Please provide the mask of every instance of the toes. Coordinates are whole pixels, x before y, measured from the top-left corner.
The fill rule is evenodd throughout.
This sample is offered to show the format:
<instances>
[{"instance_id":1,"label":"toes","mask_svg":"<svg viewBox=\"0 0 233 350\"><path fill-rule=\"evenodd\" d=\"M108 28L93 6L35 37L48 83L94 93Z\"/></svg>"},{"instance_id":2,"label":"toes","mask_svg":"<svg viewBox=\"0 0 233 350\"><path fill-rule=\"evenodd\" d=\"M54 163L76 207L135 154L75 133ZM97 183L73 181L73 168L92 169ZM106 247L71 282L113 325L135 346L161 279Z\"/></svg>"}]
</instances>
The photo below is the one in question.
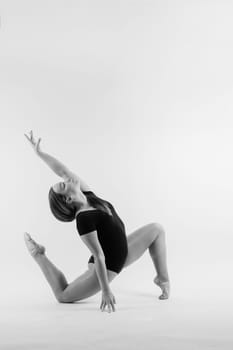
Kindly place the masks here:
<instances>
[{"instance_id":1,"label":"toes","mask_svg":"<svg viewBox=\"0 0 233 350\"><path fill-rule=\"evenodd\" d=\"M162 295L160 295L159 299L168 299L169 294L167 290L163 290L162 293L163 291Z\"/></svg>"},{"instance_id":2,"label":"toes","mask_svg":"<svg viewBox=\"0 0 233 350\"><path fill-rule=\"evenodd\" d=\"M45 252L45 247L39 244L32 239L30 235L26 232L25 231L24 236L26 245L28 249L32 256L36 256L38 254L44 254Z\"/></svg>"},{"instance_id":3,"label":"toes","mask_svg":"<svg viewBox=\"0 0 233 350\"><path fill-rule=\"evenodd\" d=\"M162 295L160 295L159 299L164 300L164 299L168 299L170 293L168 293L170 292L166 289L161 291L163 292Z\"/></svg>"},{"instance_id":4,"label":"toes","mask_svg":"<svg viewBox=\"0 0 233 350\"><path fill-rule=\"evenodd\" d=\"M163 282L161 282L159 278L157 277L159 276L155 277L153 281L154 281L154 283L162 289L162 294L158 297L160 300L164 300L169 298L170 290L170 286L169 281Z\"/></svg>"}]
</instances>

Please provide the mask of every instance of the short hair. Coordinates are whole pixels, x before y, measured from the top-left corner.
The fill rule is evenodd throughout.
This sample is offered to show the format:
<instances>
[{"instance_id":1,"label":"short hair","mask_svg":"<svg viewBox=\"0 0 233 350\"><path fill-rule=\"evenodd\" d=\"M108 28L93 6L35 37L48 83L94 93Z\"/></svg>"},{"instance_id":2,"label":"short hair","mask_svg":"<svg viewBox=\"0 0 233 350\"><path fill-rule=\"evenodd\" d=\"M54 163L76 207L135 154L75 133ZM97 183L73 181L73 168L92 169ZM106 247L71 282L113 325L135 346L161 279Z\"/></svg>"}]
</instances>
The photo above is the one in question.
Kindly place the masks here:
<instances>
[{"instance_id":1,"label":"short hair","mask_svg":"<svg viewBox=\"0 0 233 350\"><path fill-rule=\"evenodd\" d=\"M60 221L65 222L70 222L74 220L76 215L77 209L73 204L66 203L66 197L63 195L55 192L51 186L48 196L49 200L49 203L51 211L56 218Z\"/></svg>"}]
</instances>

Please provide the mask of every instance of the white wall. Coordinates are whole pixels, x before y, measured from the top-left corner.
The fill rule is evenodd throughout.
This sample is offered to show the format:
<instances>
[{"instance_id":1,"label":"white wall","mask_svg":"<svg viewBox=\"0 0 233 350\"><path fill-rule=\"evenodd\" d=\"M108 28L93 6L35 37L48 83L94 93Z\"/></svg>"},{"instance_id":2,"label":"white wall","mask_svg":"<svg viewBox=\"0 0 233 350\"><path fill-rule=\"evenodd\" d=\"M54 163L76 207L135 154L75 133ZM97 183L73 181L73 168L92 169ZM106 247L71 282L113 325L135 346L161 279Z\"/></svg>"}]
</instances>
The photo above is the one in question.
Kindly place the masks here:
<instances>
[{"instance_id":1,"label":"white wall","mask_svg":"<svg viewBox=\"0 0 233 350\"><path fill-rule=\"evenodd\" d=\"M169 270L174 293L182 293L182 288L196 288L196 293L216 293L229 278L227 270L232 260L231 252L233 223L232 214L232 184L233 72L232 3L228 1L144 1L140 0L130 1L41 1L2 1L0 6L1 16L0 45L0 75L1 201L0 270L6 295L25 293L31 290L52 295L49 286L24 246L23 232L27 231L39 242L46 246L49 258L72 280L85 270L90 253L81 241L76 230L75 223L61 223L54 218L49 210L48 195L49 187L60 180L34 153L23 134L33 129L36 137L42 137L41 149L58 158L85 180L95 193L112 202L125 223L128 234L151 221L160 222L166 228ZM148 253L113 282L119 288L127 281L139 288L153 288L151 281L155 273ZM233 290L231 284L224 292L229 293ZM139 286L139 281L146 283Z\"/></svg>"}]
</instances>

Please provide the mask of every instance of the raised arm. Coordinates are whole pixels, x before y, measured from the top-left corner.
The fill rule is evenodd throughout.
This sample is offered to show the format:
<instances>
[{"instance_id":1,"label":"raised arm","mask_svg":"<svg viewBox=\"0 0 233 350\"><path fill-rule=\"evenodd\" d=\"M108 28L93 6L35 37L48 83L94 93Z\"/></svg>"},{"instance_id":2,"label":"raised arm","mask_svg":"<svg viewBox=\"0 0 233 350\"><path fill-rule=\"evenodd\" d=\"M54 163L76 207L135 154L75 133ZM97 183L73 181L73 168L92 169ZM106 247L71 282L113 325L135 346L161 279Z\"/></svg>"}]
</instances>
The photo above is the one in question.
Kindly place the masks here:
<instances>
[{"instance_id":1,"label":"raised arm","mask_svg":"<svg viewBox=\"0 0 233 350\"><path fill-rule=\"evenodd\" d=\"M24 134L27 139L28 139L34 150L37 155L54 171L57 175L61 177L65 180L67 180L71 179L76 182L80 182L80 187L82 191L88 191L92 190L90 188L81 178L71 171L61 162L54 157L40 150L40 144L41 138L38 139L38 141L35 140L32 131L30 133L30 137L29 137L25 134Z\"/></svg>"},{"instance_id":2,"label":"raised arm","mask_svg":"<svg viewBox=\"0 0 233 350\"><path fill-rule=\"evenodd\" d=\"M38 154L38 155L54 172L59 176L63 178L68 177L72 177L74 180L79 181L79 179L77 175L73 173L63 164L58 160L52 156L44 152L40 151Z\"/></svg>"}]
</instances>

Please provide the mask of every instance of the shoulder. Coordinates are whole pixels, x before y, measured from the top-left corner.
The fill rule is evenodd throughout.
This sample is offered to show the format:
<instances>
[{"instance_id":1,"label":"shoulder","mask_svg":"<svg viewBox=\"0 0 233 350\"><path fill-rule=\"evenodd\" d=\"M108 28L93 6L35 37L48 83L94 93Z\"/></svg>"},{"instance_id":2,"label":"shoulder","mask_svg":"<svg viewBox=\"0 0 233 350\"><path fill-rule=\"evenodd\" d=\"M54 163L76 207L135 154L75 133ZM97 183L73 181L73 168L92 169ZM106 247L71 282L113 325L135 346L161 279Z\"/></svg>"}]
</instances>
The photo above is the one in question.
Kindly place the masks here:
<instances>
[{"instance_id":1,"label":"shoulder","mask_svg":"<svg viewBox=\"0 0 233 350\"><path fill-rule=\"evenodd\" d=\"M95 211L90 210L92 211L85 211L79 212L76 216L76 227L80 235L88 233L88 232L96 230L96 226L97 222L96 219L96 215L94 215L94 213Z\"/></svg>"}]
</instances>

